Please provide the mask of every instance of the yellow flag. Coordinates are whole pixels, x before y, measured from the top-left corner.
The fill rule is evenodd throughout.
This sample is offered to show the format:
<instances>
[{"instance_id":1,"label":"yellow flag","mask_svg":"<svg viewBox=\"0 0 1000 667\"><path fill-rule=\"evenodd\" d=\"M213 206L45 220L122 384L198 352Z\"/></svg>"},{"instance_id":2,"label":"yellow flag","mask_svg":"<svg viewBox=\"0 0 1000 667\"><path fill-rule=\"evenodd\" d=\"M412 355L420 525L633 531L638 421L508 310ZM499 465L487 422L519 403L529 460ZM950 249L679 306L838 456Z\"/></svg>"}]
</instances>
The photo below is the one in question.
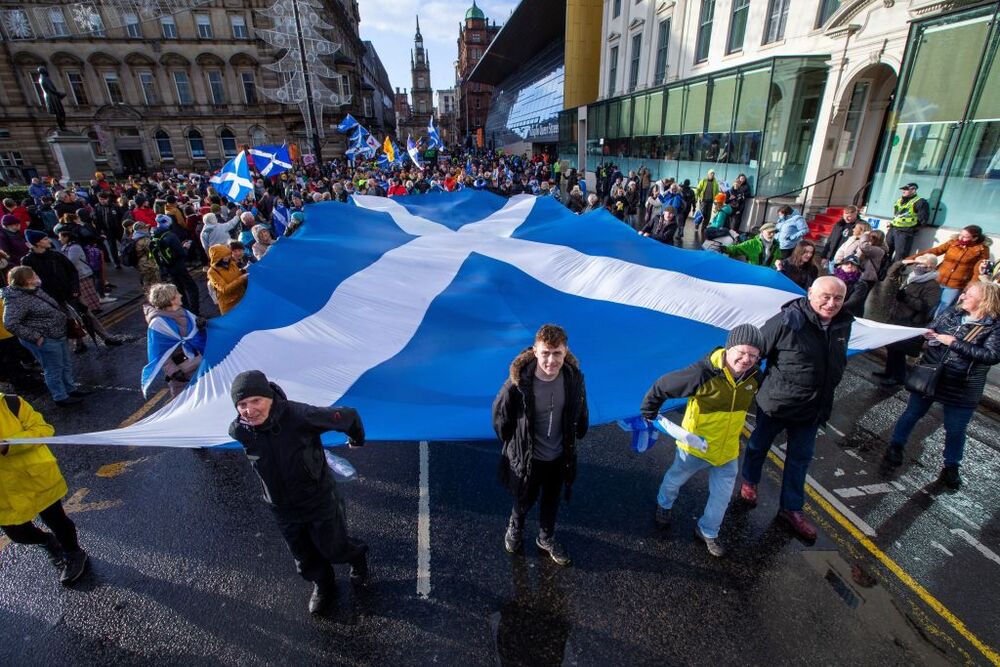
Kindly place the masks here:
<instances>
[{"instance_id":1,"label":"yellow flag","mask_svg":"<svg viewBox=\"0 0 1000 667\"><path fill-rule=\"evenodd\" d=\"M382 148L386 155L389 162L394 162L395 160L394 147L388 136L386 136Z\"/></svg>"}]
</instances>

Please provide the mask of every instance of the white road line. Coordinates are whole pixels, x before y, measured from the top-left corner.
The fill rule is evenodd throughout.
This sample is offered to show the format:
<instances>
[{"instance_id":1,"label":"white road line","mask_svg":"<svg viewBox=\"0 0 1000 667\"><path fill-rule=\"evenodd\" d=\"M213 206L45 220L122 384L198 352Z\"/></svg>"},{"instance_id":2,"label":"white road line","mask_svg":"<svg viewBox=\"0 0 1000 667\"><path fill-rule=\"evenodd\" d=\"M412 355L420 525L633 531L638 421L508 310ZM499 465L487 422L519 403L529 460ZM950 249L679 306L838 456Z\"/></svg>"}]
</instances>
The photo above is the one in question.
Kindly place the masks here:
<instances>
[{"instance_id":1,"label":"white road line","mask_svg":"<svg viewBox=\"0 0 1000 667\"><path fill-rule=\"evenodd\" d=\"M973 536L963 529L952 529L951 533L962 538L979 551L987 558L995 563L1000 564L1000 557L994 552L974 538Z\"/></svg>"},{"instance_id":2,"label":"white road line","mask_svg":"<svg viewBox=\"0 0 1000 667\"><path fill-rule=\"evenodd\" d=\"M429 478L429 447L427 441L419 441L419 495L418 528L417 581L416 590L418 596L424 599L428 599L431 591L430 576L430 511L428 482Z\"/></svg>"},{"instance_id":3,"label":"white road line","mask_svg":"<svg viewBox=\"0 0 1000 667\"><path fill-rule=\"evenodd\" d=\"M941 544L939 542L932 540L930 543L931 546L939 550L945 554L950 557L954 557L954 554Z\"/></svg>"},{"instance_id":4,"label":"white road line","mask_svg":"<svg viewBox=\"0 0 1000 667\"><path fill-rule=\"evenodd\" d=\"M834 432L838 435L843 438L846 438L846 434L831 424L831 423L827 422L825 426Z\"/></svg>"},{"instance_id":5,"label":"white road line","mask_svg":"<svg viewBox=\"0 0 1000 667\"><path fill-rule=\"evenodd\" d=\"M812 476L806 475L806 482L810 485L828 502L834 507L857 528L868 537L873 538L877 536L876 531L842 502L833 494L820 485ZM772 447L772 449L783 462L785 461L785 453L778 448Z\"/></svg>"}]
</instances>

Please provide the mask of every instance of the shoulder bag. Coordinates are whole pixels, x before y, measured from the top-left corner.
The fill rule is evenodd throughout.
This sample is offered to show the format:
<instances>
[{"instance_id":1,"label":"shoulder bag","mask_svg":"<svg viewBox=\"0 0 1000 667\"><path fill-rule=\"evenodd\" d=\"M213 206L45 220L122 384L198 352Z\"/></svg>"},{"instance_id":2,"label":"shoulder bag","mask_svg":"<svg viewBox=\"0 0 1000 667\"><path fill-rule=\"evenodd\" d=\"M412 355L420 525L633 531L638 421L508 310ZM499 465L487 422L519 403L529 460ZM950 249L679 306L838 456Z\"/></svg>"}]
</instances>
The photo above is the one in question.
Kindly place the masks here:
<instances>
[{"instance_id":1,"label":"shoulder bag","mask_svg":"<svg viewBox=\"0 0 1000 667\"><path fill-rule=\"evenodd\" d=\"M918 360L907 372L904 384L909 391L928 397L934 395L946 361L950 352L950 347L937 363L928 362L923 354ZM983 326L975 326L961 339L967 342L974 340L984 328Z\"/></svg>"}]
</instances>

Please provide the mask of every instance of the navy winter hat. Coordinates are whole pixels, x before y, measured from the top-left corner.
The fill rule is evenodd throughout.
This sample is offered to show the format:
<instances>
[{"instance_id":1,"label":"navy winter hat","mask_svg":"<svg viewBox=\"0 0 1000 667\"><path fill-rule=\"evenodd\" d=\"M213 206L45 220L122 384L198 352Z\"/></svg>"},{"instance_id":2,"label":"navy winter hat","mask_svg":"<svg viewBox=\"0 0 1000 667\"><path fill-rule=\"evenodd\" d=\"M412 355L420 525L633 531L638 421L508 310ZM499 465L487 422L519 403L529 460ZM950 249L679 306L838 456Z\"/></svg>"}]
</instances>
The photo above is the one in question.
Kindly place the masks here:
<instances>
[{"instance_id":1,"label":"navy winter hat","mask_svg":"<svg viewBox=\"0 0 1000 667\"><path fill-rule=\"evenodd\" d=\"M20 220L15 216L11 214L4 214L0 220L0 225L7 226L16 224L20 225Z\"/></svg>"},{"instance_id":2,"label":"navy winter hat","mask_svg":"<svg viewBox=\"0 0 1000 667\"><path fill-rule=\"evenodd\" d=\"M235 377L231 386L231 395L234 405L247 398L255 396L259 396L267 398L274 398L274 393L265 374L258 370L243 371Z\"/></svg>"},{"instance_id":3,"label":"navy winter hat","mask_svg":"<svg viewBox=\"0 0 1000 667\"><path fill-rule=\"evenodd\" d=\"M29 229L25 231L25 238L29 245L33 246L43 239L47 238L47 234L42 231Z\"/></svg>"},{"instance_id":4,"label":"navy winter hat","mask_svg":"<svg viewBox=\"0 0 1000 667\"><path fill-rule=\"evenodd\" d=\"M763 350L764 344L764 338L759 328L752 324L746 323L737 326L730 330L725 346L726 349L741 345L748 345L754 347L758 350Z\"/></svg>"}]
</instances>

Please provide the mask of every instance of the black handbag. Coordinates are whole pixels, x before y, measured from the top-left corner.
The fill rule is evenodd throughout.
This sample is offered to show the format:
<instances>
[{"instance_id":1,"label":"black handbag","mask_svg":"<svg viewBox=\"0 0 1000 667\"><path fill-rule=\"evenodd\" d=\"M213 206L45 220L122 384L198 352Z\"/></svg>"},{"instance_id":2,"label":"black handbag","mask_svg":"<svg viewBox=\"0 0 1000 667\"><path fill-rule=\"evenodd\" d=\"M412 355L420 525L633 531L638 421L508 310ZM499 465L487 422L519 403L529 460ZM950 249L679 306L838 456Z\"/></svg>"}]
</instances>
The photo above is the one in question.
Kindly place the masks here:
<instances>
[{"instance_id":1,"label":"black handbag","mask_svg":"<svg viewBox=\"0 0 1000 667\"><path fill-rule=\"evenodd\" d=\"M934 395L950 351L950 347L938 362L928 362L923 354L914 365L910 367L906 374L904 384L907 390L930 398ZM975 326L961 339L967 342L973 340L983 330L983 326Z\"/></svg>"}]
</instances>

